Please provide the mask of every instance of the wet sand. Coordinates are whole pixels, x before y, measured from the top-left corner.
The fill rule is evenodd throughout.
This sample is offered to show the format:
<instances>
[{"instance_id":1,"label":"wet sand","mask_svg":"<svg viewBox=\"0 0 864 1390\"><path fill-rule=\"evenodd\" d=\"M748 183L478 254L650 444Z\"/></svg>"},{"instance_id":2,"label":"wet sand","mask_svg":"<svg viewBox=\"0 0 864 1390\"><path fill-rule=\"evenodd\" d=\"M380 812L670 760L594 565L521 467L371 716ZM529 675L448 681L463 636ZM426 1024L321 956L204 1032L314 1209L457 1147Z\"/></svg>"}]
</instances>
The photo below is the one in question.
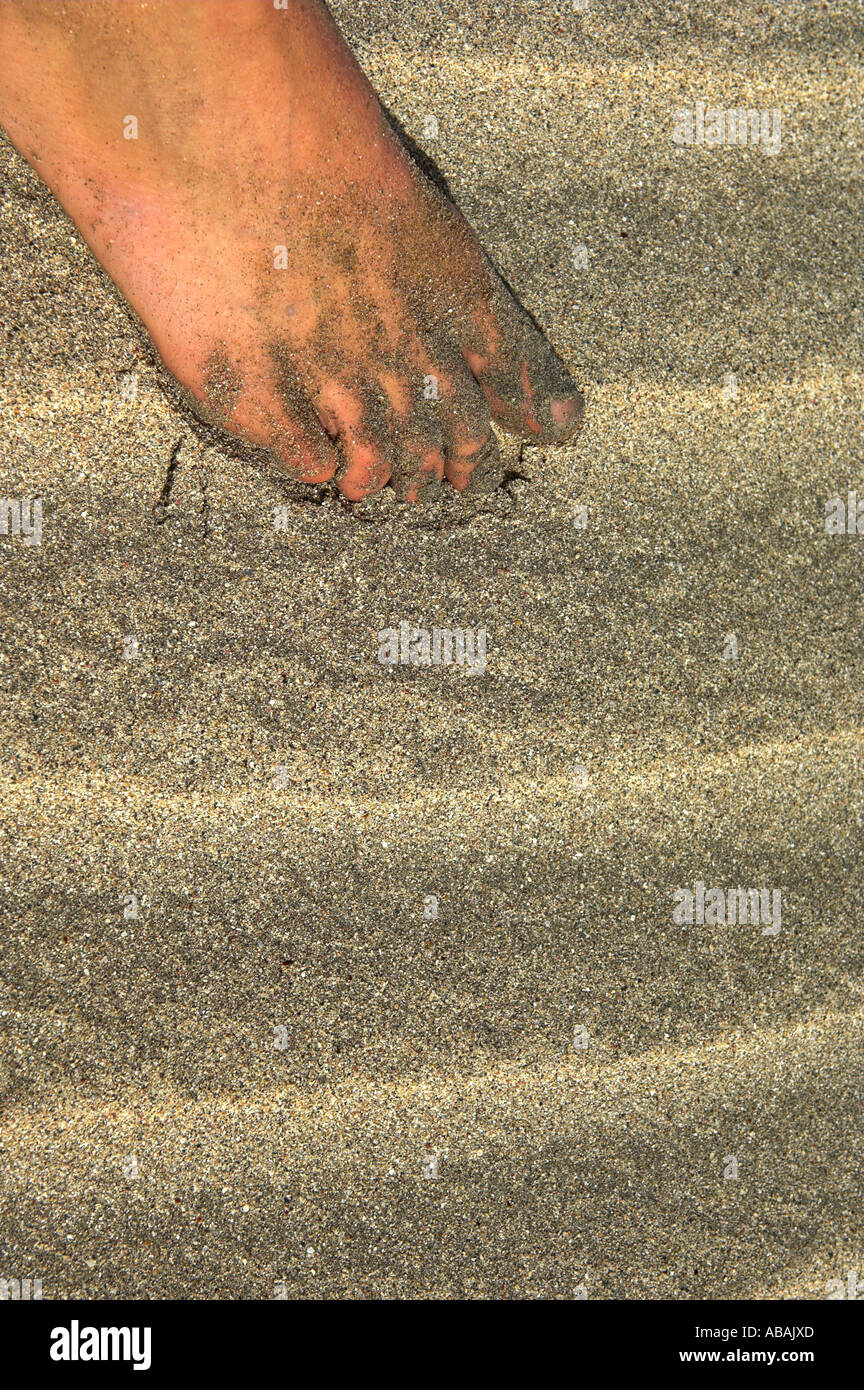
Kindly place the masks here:
<instances>
[{"instance_id":1,"label":"wet sand","mask_svg":"<svg viewBox=\"0 0 864 1390\"><path fill-rule=\"evenodd\" d=\"M586 391L586 430L574 448L509 448L509 484L485 503L408 511L388 491L352 510L239 459L178 409L107 279L31 170L0 139L0 495L43 499L42 544L0 535L3 605L0 1016L0 1277L42 1277L45 1298L824 1298L826 1281L864 1268L862 1228L862 535L826 536L825 499L864 486L861 457L861 13L853 4L678 7L653 19L622 3L489 5L344 3L333 8L383 100L434 161L500 267ZM488 630L486 672L379 664L377 631L400 624ZM675 110L698 103L781 110L782 150L675 145ZM674 893L694 884L782 890L782 928L673 921Z\"/></svg>"}]
</instances>

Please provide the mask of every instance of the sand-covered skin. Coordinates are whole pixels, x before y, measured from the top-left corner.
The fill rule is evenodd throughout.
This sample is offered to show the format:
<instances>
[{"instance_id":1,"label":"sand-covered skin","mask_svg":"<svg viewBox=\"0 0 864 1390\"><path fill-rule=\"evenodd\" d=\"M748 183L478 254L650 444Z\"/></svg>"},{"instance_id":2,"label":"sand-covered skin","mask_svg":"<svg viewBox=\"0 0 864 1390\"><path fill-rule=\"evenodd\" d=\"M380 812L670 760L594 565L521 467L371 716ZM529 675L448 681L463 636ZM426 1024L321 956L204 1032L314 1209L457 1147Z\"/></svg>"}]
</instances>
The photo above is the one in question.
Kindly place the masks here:
<instances>
[{"instance_id":1,"label":"sand-covered skin","mask_svg":"<svg viewBox=\"0 0 864 1390\"><path fill-rule=\"evenodd\" d=\"M864 1270L862 1100L862 661L864 536L826 536L825 499L864 486L861 457L861 13L853 3L684 6L509 4L388 4L343 2L333 10L384 101L440 167L467 217L586 390L586 430L574 448L508 450L509 484L478 510L445 492L441 507L401 508L389 490L353 509L242 459L176 407L107 280L31 170L0 141L0 497L42 496L42 545L0 535L2 760L0 1277L41 1276L46 1298L574 1298L824 1298L827 1280ZM380 665L376 631L404 619L415 625L488 629L486 673ZM674 110L698 102L781 110L783 149L676 147ZM694 883L782 889L782 929L673 923L673 893Z\"/></svg>"}]
</instances>

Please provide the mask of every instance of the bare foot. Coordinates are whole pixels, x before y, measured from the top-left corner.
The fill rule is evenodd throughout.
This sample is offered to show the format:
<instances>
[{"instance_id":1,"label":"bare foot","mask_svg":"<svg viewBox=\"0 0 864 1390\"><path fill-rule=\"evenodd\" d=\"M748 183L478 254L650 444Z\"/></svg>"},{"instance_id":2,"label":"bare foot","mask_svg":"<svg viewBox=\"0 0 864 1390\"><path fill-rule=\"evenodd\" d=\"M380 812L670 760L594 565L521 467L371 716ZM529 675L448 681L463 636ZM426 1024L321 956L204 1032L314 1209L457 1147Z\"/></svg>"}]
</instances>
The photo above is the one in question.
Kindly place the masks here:
<instances>
[{"instance_id":1,"label":"bare foot","mask_svg":"<svg viewBox=\"0 0 864 1390\"><path fill-rule=\"evenodd\" d=\"M498 455L489 419L536 441L563 439L581 424L582 400L565 367L493 269L464 219L418 169L390 129L376 96L319 0L288 0L287 8L256 0L0 0L0 121L16 146L45 180L146 327L163 361L211 422L272 452L283 468L309 483L336 477L343 494L356 501L392 480L400 497L414 501L429 483L446 476L459 491L494 472Z\"/></svg>"}]
</instances>

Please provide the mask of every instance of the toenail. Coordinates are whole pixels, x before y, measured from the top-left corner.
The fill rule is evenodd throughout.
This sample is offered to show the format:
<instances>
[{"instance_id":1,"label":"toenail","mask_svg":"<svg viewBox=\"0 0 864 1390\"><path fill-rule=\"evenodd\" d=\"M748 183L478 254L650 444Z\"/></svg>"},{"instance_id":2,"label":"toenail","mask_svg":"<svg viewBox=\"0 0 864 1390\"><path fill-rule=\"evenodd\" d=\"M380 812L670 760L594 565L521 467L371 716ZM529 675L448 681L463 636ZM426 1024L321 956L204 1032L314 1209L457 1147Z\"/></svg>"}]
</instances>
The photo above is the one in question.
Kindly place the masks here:
<instances>
[{"instance_id":1,"label":"toenail","mask_svg":"<svg viewBox=\"0 0 864 1390\"><path fill-rule=\"evenodd\" d=\"M552 421L557 427L562 428L572 423L580 417L582 409L582 402L578 397L558 400L552 398L549 402L549 411Z\"/></svg>"}]
</instances>

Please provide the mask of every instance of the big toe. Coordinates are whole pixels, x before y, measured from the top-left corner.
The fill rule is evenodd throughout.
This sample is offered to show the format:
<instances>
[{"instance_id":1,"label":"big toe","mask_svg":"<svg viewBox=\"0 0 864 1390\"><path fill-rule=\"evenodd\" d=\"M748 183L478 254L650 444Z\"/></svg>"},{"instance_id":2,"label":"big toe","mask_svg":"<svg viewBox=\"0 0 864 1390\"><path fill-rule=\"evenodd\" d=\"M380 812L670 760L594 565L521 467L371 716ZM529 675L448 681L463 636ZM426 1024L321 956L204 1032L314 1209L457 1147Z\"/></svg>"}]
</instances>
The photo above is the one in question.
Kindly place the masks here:
<instances>
[{"instance_id":1,"label":"big toe","mask_svg":"<svg viewBox=\"0 0 864 1390\"><path fill-rule=\"evenodd\" d=\"M539 442L555 442L571 438L581 427L584 411L583 397L563 361L547 341L537 324L493 269L494 289L489 303L477 320L477 332L463 348L464 357L486 396L493 418L504 428Z\"/></svg>"}]
</instances>

